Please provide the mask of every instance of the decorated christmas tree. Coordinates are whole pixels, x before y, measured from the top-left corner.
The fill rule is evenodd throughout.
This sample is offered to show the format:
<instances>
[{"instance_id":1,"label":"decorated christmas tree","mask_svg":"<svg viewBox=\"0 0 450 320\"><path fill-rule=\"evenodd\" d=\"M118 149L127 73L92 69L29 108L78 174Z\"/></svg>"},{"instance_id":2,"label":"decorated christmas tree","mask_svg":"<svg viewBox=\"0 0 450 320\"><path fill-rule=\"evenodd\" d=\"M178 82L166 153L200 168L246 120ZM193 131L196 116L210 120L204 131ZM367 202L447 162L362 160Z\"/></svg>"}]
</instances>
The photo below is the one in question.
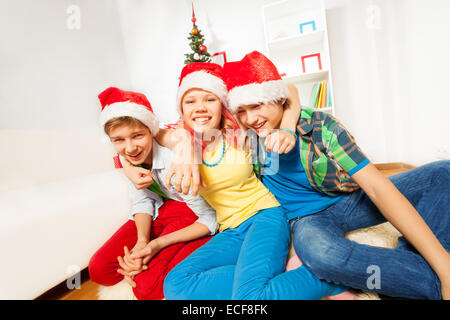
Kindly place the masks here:
<instances>
[{"instance_id":1,"label":"decorated christmas tree","mask_svg":"<svg viewBox=\"0 0 450 320\"><path fill-rule=\"evenodd\" d=\"M211 62L210 55L207 50L207 47L203 44L205 40L203 35L200 30L196 24L196 20L194 10L193 3L192 6L192 19L193 27L190 33L188 38L190 41L190 46L193 52L191 53L185 54L186 59L185 59L184 63L187 64L194 62Z\"/></svg>"}]
</instances>

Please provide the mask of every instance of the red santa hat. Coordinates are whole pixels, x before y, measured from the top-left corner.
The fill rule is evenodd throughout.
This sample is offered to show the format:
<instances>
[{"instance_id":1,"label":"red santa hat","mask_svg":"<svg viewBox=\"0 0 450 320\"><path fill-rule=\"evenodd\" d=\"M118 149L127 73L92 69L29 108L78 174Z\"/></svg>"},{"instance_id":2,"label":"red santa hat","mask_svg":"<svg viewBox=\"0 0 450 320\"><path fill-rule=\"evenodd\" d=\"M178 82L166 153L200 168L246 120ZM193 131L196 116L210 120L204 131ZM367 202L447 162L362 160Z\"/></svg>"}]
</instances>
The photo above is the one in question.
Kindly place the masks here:
<instances>
[{"instance_id":1,"label":"red santa hat","mask_svg":"<svg viewBox=\"0 0 450 320\"><path fill-rule=\"evenodd\" d=\"M277 69L273 63L266 57L257 51L253 51L245 56L241 61L231 62L224 63L224 77L228 90L228 106L231 111L235 112L239 106L244 105L272 103L281 99L289 97L289 92L286 85L279 74Z\"/></svg>"},{"instance_id":2,"label":"red santa hat","mask_svg":"<svg viewBox=\"0 0 450 320\"><path fill-rule=\"evenodd\" d=\"M116 118L126 116L132 117L140 121L149 128L151 133L155 136L159 130L159 122L154 113L150 103L144 94L129 91L125 91L115 87L109 87L98 95L102 108L100 116L100 123L103 127L109 120Z\"/></svg>"},{"instance_id":3,"label":"red santa hat","mask_svg":"<svg viewBox=\"0 0 450 320\"><path fill-rule=\"evenodd\" d=\"M188 64L183 68L181 73L177 96L177 110L181 115L181 102L184 95L190 89L196 88L211 92L218 97L225 107L227 107L227 89L223 77L223 70L220 65L213 63L197 62L199 63L192 63Z\"/></svg>"}]
</instances>

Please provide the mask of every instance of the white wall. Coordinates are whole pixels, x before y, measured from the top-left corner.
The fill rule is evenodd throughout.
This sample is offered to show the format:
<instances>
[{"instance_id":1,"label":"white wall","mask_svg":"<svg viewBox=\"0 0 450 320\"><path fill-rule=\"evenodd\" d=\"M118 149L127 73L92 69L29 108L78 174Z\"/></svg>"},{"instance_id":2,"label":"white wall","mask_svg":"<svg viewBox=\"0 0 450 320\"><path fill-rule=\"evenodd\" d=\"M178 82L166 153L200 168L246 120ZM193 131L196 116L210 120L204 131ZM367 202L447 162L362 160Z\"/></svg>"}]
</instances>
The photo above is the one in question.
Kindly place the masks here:
<instances>
[{"instance_id":1,"label":"white wall","mask_svg":"<svg viewBox=\"0 0 450 320\"><path fill-rule=\"evenodd\" d=\"M336 112L336 116L352 133L356 137L357 141L369 158L376 162L385 162L386 158L385 133L383 126L382 115L380 108L378 72L378 64L377 53L371 33L365 26L365 9L367 5L366 1L349 1L340 1L328 7L327 15L330 47L330 56L333 73L333 78ZM377 135L370 134L371 131L377 133Z\"/></svg>"},{"instance_id":2,"label":"white wall","mask_svg":"<svg viewBox=\"0 0 450 320\"><path fill-rule=\"evenodd\" d=\"M443 0L422 1L416 0L405 1L404 10L405 15L404 24L404 42L403 55L405 60L400 66L400 73L405 75L401 80L407 80L409 87L401 95L402 102L401 107L402 113L407 115L403 123L405 131L402 135L405 144L403 157L419 164L424 163L436 158L450 159L450 135L448 131L450 120L450 101L448 97L449 87L450 63L449 59L450 55L450 21L447 16L450 11L450 2Z\"/></svg>"},{"instance_id":3,"label":"white wall","mask_svg":"<svg viewBox=\"0 0 450 320\"><path fill-rule=\"evenodd\" d=\"M130 87L130 79L124 53L122 33L116 3L109 0L77 0L71 1L37 0L2 0L0 4L0 190L9 190L113 169L109 146L101 142L101 133L98 127L98 117L100 110L97 95L109 85ZM66 23L70 16L66 11L70 4L77 4L81 10L80 30L69 30Z\"/></svg>"},{"instance_id":4,"label":"white wall","mask_svg":"<svg viewBox=\"0 0 450 320\"><path fill-rule=\"evenodd\" d=\"M368 156L376 162L395 162L400 161L418 165L433 161L450 157L450 144L447 130L450 113L450 103L445 95L450 67L448 58L450 51L450 41L447 36L450 30L450 23L447 18L450 2L443 0L394 0L328 0L327 3L331 57L333 66L335 97L337 106L336 114L351 131ZM376 28L369 27L370 14L367 10L369 6L375 6L379 8L380 15L379 24Z\"/></svg>"}]
</instances>

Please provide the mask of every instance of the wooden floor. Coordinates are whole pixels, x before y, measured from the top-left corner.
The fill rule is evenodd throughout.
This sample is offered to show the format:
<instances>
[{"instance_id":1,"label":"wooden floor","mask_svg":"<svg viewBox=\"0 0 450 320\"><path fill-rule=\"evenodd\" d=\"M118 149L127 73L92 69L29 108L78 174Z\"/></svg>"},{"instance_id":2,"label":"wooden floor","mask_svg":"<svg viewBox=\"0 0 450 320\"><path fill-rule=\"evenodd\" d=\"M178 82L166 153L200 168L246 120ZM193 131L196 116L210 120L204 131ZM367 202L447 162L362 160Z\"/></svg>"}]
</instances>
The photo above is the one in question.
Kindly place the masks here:
<instances>
[{"instance_id":1,"label":"wooden floor","mask_svg":"<svg viewBox=\"0 0 450 320\"><path fill-rule=\"evenodd\" d=\"M97 294L99 286L99 285L89 280L87 280L82 284L80 289L78 290L72 290L61 297L60 296L59 300L98 300Z\"/></svg>"},{"instance_id":2,"label":"wooden floor","mask_svg":"<svg viewBox=\"0 0 450 320\"><path fill-rule=\"evenodd\" d=\"M87 269L82 271L82 281L80 289L68 290L65 282L50 290L36 299L40 300L98 300L97 294L99 287L99 285L91 281L90 281ZM390 163L388 164L377 164L376 166L385 176L389 176L406 171L415 167L406 164L400 163Z\"/></svg>"},{"instance_id":3,"label":"wooden floor","mask_svg":"<svg viewBox=\"0 0 450 320\"><path fill-rule=\"evenodd\" d=\"M80 289L75 289L71 290L67 288L66 281L60 284L37 298L36 300L98 300L97 295L99 285L91 281L90 281L88 272L87 268L81 271L81 284Z\"/></svg>"}]
</instances>

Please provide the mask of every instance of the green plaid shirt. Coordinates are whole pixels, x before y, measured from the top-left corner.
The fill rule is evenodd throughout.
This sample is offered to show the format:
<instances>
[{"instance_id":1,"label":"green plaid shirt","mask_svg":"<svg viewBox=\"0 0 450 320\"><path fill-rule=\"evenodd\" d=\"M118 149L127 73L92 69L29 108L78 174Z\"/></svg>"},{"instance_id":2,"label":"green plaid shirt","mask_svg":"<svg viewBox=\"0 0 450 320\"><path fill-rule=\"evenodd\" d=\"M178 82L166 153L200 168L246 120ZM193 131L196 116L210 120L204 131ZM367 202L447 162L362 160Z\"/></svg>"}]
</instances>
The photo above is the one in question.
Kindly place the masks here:
<instances>
[{"instance_id":1,"label":"green plaid shirt","mask_svg":"<svg viewBox=\"0 0 450 320\"><path fill-rule=\"evenodd\" d=\"M300 142L300 158L306 174L311 185L316 189L330 196L335 196L345 193L353 192L361 187L350 177L352 175L367 165L370 162L357 145L355 140L352 136L337 119L327 113L308 109L303 109L297 125L297 132ZM264 166L257 162L255 169L261 175L264 171ZM261 159L261 163L265 163L266 159Z\"/></svg>"},{"instance_id":2,"label":"green plaid shirt","mask_svg":"<svg viewBox=\"0 0 450 320\"><path fill-rule=\"evenodd\" d=\"M302 110L297 127L297 132L300 139L300 157L309 181L313 187L331 196L335 196L347 192L352 192L360 188L358 184L350 177L352 175L368 164L370 162L357 145L354 138L337 119L327 113L308 109Z\"/></svg>"}]
</instances>

